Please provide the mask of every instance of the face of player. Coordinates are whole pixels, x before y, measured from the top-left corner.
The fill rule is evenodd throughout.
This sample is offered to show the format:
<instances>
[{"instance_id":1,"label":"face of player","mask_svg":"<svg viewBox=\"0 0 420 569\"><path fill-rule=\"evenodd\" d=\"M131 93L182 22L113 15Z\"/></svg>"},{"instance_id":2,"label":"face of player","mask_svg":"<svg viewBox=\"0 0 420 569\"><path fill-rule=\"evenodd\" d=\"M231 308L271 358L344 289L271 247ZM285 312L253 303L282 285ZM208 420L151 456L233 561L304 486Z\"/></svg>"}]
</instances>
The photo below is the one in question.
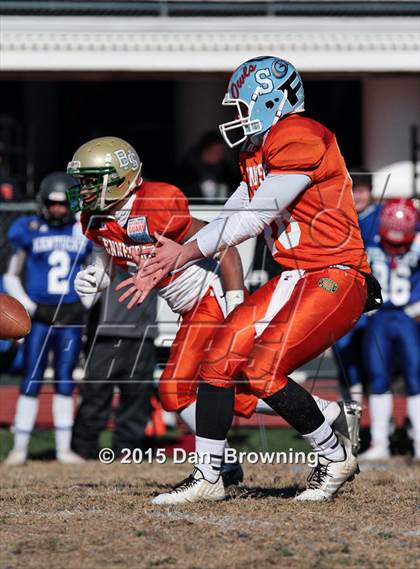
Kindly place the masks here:
<instances>
[{"instance_id":1,"label":"face of player","mask_svg":"<svg viewBox=\"0 0 420 569\"><path fill-rule=\"evenodd\" d=\"M100 182L98 178L94 177L80 177L80 183L81 187L80 194L82 201L83 206L86 208L93 207L98 197L98 187Z\"/></svg>"},{"instance_id":2,"label":"face of player","mask_svg":"<svg viewBox=\"0 0 420 569\"><path fill-rule=\"evenodd\" d=\"M355 205L356 212L359 213L363 212L370 204L372 201L371 188L366 185L358 185L353 188L353 193Z\"/></svg>"},{"instance_id":3,"label":"face of player","mask_svg":"<svg viewBox=\"0 0 420 569\"><path fill-rule=\"evenodd\" d=\"M381 244L386 253L392 257L403 255L410 249L413 240L400 244L391 242L381 237Z\"/></svg>"},{"instance_id":4,"label":"face of player","mask_svg":"<svg viewBox=\"0 0 420 569\"><path fill-rule=\"evenodd\" d=\"M66 216L70 213L68 206L64 203L60 202L55 202L51 201L46 203L51 218L59 220Z\"/></svg>"}]
</instances>

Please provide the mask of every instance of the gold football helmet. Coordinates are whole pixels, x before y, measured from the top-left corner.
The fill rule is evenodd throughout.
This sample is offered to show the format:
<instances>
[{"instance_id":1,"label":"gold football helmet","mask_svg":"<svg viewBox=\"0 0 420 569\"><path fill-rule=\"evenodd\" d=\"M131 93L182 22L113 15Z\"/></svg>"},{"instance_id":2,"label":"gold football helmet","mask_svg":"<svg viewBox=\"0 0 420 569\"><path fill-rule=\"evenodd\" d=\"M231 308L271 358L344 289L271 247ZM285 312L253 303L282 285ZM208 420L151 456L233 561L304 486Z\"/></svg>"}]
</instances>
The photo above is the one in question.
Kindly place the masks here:
<instances>
[{"instance_id":1,"label":"gold football helmet","mask_svg":"<svg viewBox=\"0 0 420 569\"><path fill-rule=\"evenodd\" d=\"M120 138L108 136L91 140L81 146L75 153L72 160L68 164L67 173L79 181L79 185L72 187L66 192L72 212L82 211L88 209L105 210L128 195L135 186L141 184L141 164L138 154L130 144Z\"/></svg>"}]
</instances>

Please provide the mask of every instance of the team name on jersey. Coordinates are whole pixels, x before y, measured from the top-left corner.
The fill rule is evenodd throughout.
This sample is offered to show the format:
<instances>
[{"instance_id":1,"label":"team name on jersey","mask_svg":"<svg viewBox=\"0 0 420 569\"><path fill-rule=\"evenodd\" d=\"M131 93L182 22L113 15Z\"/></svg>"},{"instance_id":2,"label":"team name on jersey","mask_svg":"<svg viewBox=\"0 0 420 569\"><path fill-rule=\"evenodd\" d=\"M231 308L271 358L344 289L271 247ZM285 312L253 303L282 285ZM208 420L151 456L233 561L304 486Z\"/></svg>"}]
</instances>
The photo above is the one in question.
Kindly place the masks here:
<instances>
[{"instance_id":1,"label":"team name on jersey","mask_svg":"<svg viewBox=\"0 0 420 569\"><path fill-rule=\"evenodd\" d=\"M40 253L53 250L64 250L70 252L77 252L86 246L87 242L85 238L83 237L52 235L54 236L41 236L33 238L33 253Z\"/></svg>"},{"instance_id":2,"label":"team name on jersey","mask_svg":"<svg viewBox=\"0 0 420 569\"><path fill-rule=\"evenodd\" d=\"M248 184L248 186L255 189L259 187L262 182L265 178L265 172L263 164L259 163L259 164L251 166L247 166L246 169Z\"/></svg>"},{"instance_id":3,"label":"team name on jersey","mask_svg":"<svg viewBox=\"0 0 420 569\"><path fill-rule=\"evenodd\" d=\"M123 242L119 241L115 241L107 238L102 236L102 242L103 246L109 256L116 257L131 260L133 259L132 252L141 253L141 258L149 258L151 255L150 251L155 245L134 245L126 246Z\"/></svg>"}]
</instances>

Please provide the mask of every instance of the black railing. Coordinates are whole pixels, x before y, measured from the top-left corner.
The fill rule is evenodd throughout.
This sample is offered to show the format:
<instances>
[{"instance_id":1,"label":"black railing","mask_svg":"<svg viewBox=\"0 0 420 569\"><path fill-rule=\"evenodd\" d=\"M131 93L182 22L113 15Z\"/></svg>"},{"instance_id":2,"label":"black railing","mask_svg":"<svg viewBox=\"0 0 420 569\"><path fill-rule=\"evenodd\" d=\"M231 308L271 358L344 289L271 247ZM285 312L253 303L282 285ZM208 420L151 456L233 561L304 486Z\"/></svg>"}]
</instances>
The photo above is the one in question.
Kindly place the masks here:
<instances>
[{"instance_id":1,"label":"black railing","mask_svg":"<svg viewBox=\"0 0 420 569\"><path fill-rule=\"evenodd\" d=\"M148 1L126 0L117 1L99 0L72 1L68 0L41 1L33 0L0 0L0 15L74 15L111 16L163 16L180 17L211 16L215 17L234 16L254 17L259 16L395 16L411 16L420 15L420 1L366 0L362 1L330 0L309 1L303 0L288 0L284 1L270 0L252 1L226 0L210 0L198 1L164 0Z\"/></svg>"}]
</instances>

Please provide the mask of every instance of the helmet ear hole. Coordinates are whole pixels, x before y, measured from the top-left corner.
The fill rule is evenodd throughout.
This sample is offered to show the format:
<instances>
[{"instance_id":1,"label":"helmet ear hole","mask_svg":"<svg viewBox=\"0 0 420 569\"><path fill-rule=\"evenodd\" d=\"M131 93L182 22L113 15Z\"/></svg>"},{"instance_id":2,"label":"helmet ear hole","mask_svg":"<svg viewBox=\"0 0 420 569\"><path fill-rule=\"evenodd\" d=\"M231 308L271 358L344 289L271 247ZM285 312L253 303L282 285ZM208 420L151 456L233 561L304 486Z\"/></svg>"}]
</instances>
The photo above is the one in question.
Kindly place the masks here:
<instances>
[{"instance_id":1,"label":"helmet ear hole","mask_svg":"<svg viewBox=\"0 0 420 569\"><path fill-rule=\"evenodd\" d=\"M265 105L267 109L272 109L274 106L274 102L270 100L265 102Z\"/></svg>"}]
</instances>

